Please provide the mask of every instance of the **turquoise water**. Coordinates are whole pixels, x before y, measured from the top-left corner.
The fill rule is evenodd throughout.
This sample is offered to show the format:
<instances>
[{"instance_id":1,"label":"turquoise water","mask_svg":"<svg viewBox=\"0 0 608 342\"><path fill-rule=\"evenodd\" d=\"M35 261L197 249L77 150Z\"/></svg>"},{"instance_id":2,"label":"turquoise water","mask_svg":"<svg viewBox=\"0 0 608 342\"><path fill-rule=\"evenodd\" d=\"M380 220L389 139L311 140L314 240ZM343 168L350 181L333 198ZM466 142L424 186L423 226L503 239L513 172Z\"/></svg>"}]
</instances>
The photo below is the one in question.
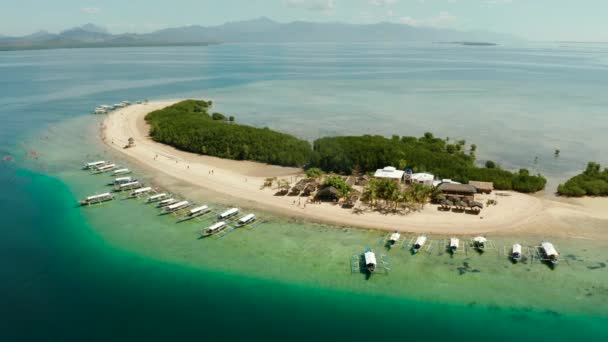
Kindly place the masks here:
<instances>
[{"instance_id":1,"label":"turquoise water","mask_svg":"<svg viewBox=\"0 0 608 342\"><path fill-rule=\"evenodd\" d=\"M221 110L236 114L240 121L284 129L306 137L328 134L372 131L419 134L431 121L439 134L471 137L489 157L517 167L530 167L526 151L542 152L541 145L551 148L551 138L582 153L564 153L559 160L548 158L537 167L559 179L593 156L600 158L605 120L600 115L604 99L599 94L605 87L605 51L539 48L484 50L425 46L227 45L208 48L127 49L15 52L0 54L3 90L0 96L0 154L13 156L16 160L0 162L0 213L4 214L0 238L1 340L160 340L194 338L205 340L311 340L379 339L384 337L464 340L481 336L495 340L581 339L600 340L608 337L608 268L606 241L555 241L566 258L555 271L541 264L510 265L498 251L450 257L437 248L424 255L411 256L403 249L384 251L380 244L383 233L310 224L258 213L269 221L253 230L238 231L218 240L196 240L196 232L204 223L177 224L137 201L117 201L97 208L75 208L75 199L104 188L105 176L94 177L76 169L85 160L113 156L96 143L96 119L85 113L98 104L142 98L214 97ZM390 275L369 278L350 272L349 256L369 246L388 255L393 269ZM578 121L588 132L578 139L569 115L580 112ZM493 239L498 247L512 244L513 236ZM469 110L475 106L486 115L482 121ZM507 123L501 135L493 135L492 127ZM536 244L541 237L524 237L524 244ZM447 107L460 121L441 114ZM477 122L473 133L465 129L473 121ZM213 203L213 199L200 192L200 199Z\"/></svg>"}]
</instances>

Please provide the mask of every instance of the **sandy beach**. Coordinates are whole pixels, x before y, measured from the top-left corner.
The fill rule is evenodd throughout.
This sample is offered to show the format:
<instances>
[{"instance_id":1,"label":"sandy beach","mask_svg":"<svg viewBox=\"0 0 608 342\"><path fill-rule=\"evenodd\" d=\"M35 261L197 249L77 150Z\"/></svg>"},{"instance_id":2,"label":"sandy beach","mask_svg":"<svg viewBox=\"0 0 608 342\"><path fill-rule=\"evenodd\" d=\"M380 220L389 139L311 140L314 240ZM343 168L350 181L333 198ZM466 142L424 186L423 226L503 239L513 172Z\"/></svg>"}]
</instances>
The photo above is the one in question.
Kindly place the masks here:
<instances>
[{"instance_id":1,"label":"sandy beach","mask_svg":"<svg viewBox=\"0 0 608 342\"><path fill-rule=\"evenodd\" d=\"M101 125L102 140L110 147L146 169L152 176L156 185L175 191L174 186L186 195L196 197L197 193L213 194L224 202L295 218L344 226L436 234L526 234L544 236L555 236L588 239L608 239L608 199L551 199L512 192L499 191L490 196L498 200L498 205L485 208L479 216L439 211L435 205L428 205L420 211L406 214L385 214L369 211L357 214L351 209L344 209L330 203L317 204L305 203L305 198L286 196L275 196L276 189L261 189L266 177L284 177L294 181L304 170L269 165L253 162L228 160L185 152L153 141L148 135L148 127L144 119L146 113L172 105L176 100L134 105L115 111L108 115ZM123 148L131 137L135 139L136 146L128 149Z\"/></svg>"}]
</instances>

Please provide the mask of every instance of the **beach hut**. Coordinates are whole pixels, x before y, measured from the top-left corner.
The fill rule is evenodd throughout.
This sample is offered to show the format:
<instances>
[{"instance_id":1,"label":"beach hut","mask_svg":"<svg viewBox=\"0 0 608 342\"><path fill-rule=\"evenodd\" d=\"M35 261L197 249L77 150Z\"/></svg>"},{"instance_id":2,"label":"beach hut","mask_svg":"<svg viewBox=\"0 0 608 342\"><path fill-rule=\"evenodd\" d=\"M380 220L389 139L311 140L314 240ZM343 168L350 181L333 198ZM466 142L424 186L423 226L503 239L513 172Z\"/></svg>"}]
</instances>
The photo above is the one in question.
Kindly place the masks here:
<instances>
[{"instance_id":1,"label":"beach hut","mask_svg":"<svg viewBox=\"0 0 608 342\"><path fill-rule=\"evenodd\" d=\"M334 187L333 186L329 186L322 189L317 193L316 198L323 201L336 201L338 200L340 196L340 192Z\"/></svg>"},{"instance_id":2,"label":"beach hut","mask_svg":"<svg viewBox=\"0 0 608 342\"><path fill-rule=\"evenodd\" d=\"M307 184L307 180L305 179L303 179L299 181L291 188L289 195L291 196L295 196L300 194L305 188Z\"/></svg>"},{"instance_id":3,"label":"beach hut","mask_svg":"<svg viewBox=\"0 0 608 342\"><path fill-rule=\"evenodd\" d=\"M309 196L316 191L319 185L316 181L312 181L312 182L307 183L302 192L302 194L305 196Z\"/></svg>"},{"instance_id":4,"label":"beach hut","mask_svg":"<svg viewBox=\"0 0 608 342\"><path fill-rule=\"evenodd\" d=\"M494 189L493 182L470 181L469 181L469 183L468 184L476 188L477 192L480 193L490 194Z\"/></svg>"},{"instance_id":5,"label":"beach hut","mask_svg":"<svg viewBox=\"0 0 608 342\"><path fill-rule=\"evenodd\" d=\"M474 186L466 184L441 183L437 188L442 191L442 193L448 197L458 198L461 200L474 201L474 196L477 192L477 190Z\"/></svg>"}]
</instances>

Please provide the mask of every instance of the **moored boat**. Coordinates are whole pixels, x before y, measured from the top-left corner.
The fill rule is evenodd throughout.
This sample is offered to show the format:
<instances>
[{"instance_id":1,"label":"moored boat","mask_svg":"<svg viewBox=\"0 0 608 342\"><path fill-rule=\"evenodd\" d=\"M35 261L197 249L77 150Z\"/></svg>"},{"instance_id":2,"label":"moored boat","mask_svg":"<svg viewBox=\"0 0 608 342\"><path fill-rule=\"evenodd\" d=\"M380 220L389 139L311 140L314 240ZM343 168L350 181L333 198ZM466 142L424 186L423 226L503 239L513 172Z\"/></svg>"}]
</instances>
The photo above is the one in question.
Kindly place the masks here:
<instances>
[{"instance_id":1,"label":"moored boat","mask_svg":"<svg viewBox=\"0 0 608 342\"><path fill-rule=\"evenodd\" d=\"M144 186L138 181L134 181L132 182L131 182L119 185L115 190L118 191L132 190L140 188Z\"/></svg>"},{"instance_id":2,"label":"moored boat","mask_svg":"<svg viewBox=\"0 0 608 342\"><path fill-rule=\"evenodd\" d=\"M93 172L96 174L108 172L113 170L116 169L116 164L107 164L99 166L93 168Z\"/></svg>"},{"instance_id":3,"label":"moored boat","mask_svg":"<svg viewBox=\"0 0 608 342\"><path fill-rule=\"evenodd\" d=\"M174 198L169 198L167 199L162 200L157 204L157 208L162 208L179 202L180 201Z\"/></svg>"},{"instance_id":4,"label":"moored boat","mask_svg":"<svg viewBox=\"0 0 608 342\"><path fill-rule=\"evenodd\" d=\"M207 228L207 229L200 233L202 237L207 237L216 234L220 232L228 227L227 223L224 221L220 221Z\"/></svg>"},{"instance_id":5,"label":"moored boat","mask_svg":"<svg viewBox=\"0 0 608 342\"><path fill-rule=\"evenodd\" d=\"M106 164L106 161L100 160L101 161L96 161L87 163L83 165L82 169L85 170L90 170L92 169Z\"/></svg>"},{"instance_id":6,"label":"moored boat","mask_svg":"<svg viewBox=\"0 0 608 342\"><path fill-rule=\"evenodd\" d=\"M164 215L173 213L187 208L193 205L188 201L180 201L180 202L167 206L161 213L161 215Z\"/></svg>"},{"instance_id":7,"label":"moored boat","mask_svg":"<svg viewBox=\"0 0 608 342\"><path fill-rule=\"evenodd\" d=\"M388 240L388 247L391 248L395 245L400 238L400 233L396 232L395 232L391 234Z\"/></svg>"},{"instance_id":8,"label":"moored boat","mask_svg":"<svg viewBox=\"0 0 608 342\"><path fill-rule=\"evenodd\" d=\"M113 182L109 183L108 185L114 186L118 186L136 181L136 180L131 177L118 177L120 178L115 178Z\"/></svg>"},{"instance_id":9,"label":"moored boat","mask_svg":"<svg viewBox=\"0 0 608 342\"><path fill-rule=\"evenodd\" d=\"M167 193L161 193L149 197L146 202L147 203L153 203L161 201L165 199L168 195Z\"/></svg>"},{"instance_id":10,"label":"moored boat","mask_svg":"<svg viewBox=\"0 0 608 342\"><path fill-rule=\"evenodd\" d=\"M80 201L79 202L81 206L96 204L104 202L113 200L114 198L112 194L108 193L103 193L96 195L90 196Z\"/></svg>"},{"instance_id":11,"label":"moored boat","mask_svg":"<svg viewBox=\"0 0 608 342\"><path fill-rule=\"evenodd\" d=\"M135 198L146 194L152 191L153 189L150 187L144 187L142 188L136 189L136 190L132 192L129 196L129 198Z\"/></svg>"},{"instance_id":12,"label":"moored boat","mask_svg":"<svg viewBox=\"0 0 608 342\"><path fill-rule=\"evenodd\" d=\"M211 210L207 205L203 205L192 209L185 215L181 217L179 221L185 221L190 220L203 215L210 212Z\"/></svg>"},{"instance_id":13,"label":"moored boat","mask_svg":"<svg viewBox=\"0 0 608 342\"><path fill-rule=\"evenodd\" d=\"M250 213L238 219L237 224L237 226L241 227L249 224L255 221L257 216L252 213Z\"/></svg>"},{"instance_id":14,"label":"moored boat","mask_svg":"<svg viewBox=\"0 0 608 342\"><path fill-rule=\"evenodd\" d=\"M427 240L427 237L423 235L418 237L417 238L413 246L412 247L412 252L414 253L418 253L420 250L425 244Z\"/></svg>"},{"instance_id":15,"label":"moored boat","mask_svg":"<svg viewBox=\"0 0 608 342\"><path fill-rule=\"evenodd\" d=\"M457 238L450 238L449 244L448 248L450 253L455 253L457 250L459 246L459 239Z\"/></svg>"},{"instance_id":16,"label":"moored boat","mask_svg":"<svg viewBox=\"0 0 608 342\"><path fill-rule=\"evenodd\" d=\"M377 263L375 254L370 248L366 248L364 252L364 259L366 273L367 272L371 274L376 270Z\"/></svg>"},{"instance_id":17,"label":"moored boat","mask_svg":"<svg viewBox=\"0 0 608 342\"><path fill-rule=\"evenodd\" d=\"M549 242L542 242L541 245L542 251L544 255L544 258L554 266L558 264L559 262L559 254L553 244Z\"/></svg>"},{"instance_id":18,"label":"moored boat","mask_svg":"<svg viewBox=\"0 0 608 342\"><path fill-rule=\"evenodd\" d=\"M476 236L478 237L474 237L472 241L473 241L473 247L478 250L482 251L486 246L487 240L485 237L481 236Z\"/></svg>"},{"instance_id":19,"label":"moored boat","mask_svg":"<svg viewBox=\"0 0 608 342\"><path fill-rule=\"evenodd\" d=\"M513 245L512 248L510 256L513 261L516 262L520 261L522 258L522 246L519 244L517 243Z\"/></svg>"},{"instance_id":20,"label":"moored boat","mask_svg":"<svg viewBox=\"0 0 608 342\"><path fill-rule=\"evenodd\" d=\"M231 208L221 213L218 217L221 220L225 220L234 216L238 214L240 210L237 208Z\"/></svg>"},{"instance_id":21,"label":"moored boat","mask_svg":"<svg viewBox=\"0 0 608 342\"><path fill-rule=\"evenodd\" d=\"M132 172L130 170L126 168L121 168L123 169L118 169L113 171L112 174L113 176L129 174Z\"/></svg>"}]
</instances>

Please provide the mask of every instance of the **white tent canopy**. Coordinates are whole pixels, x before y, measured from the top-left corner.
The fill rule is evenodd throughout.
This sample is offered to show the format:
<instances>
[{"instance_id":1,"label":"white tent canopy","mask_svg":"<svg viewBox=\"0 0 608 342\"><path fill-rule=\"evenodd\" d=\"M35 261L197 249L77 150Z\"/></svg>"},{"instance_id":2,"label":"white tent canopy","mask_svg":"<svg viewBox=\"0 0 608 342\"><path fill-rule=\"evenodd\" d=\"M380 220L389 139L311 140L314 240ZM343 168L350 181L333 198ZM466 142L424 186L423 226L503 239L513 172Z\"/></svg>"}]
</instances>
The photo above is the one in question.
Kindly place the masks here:
<instances>
[{"instance_id":1,"label":"white tent canopy","mask_svg":"<svg viewBox=\"0 0 608 342\"><path fill-rule=\"evenodd\" d=\"M374 177L379 178L383 178L394 179L399 180L403 178L405 172L401 170L397 170L396 168L391 166L388 166L382 169L379 169L375 172Z\"/></svg>"},{"instance_id":2,"label":"white tent canopy","mask_svg":"<svg viewBox=\"0 0 608 342\"><path fill-rule=\"evenodd\" d=\"M374 253L370 251L364 253L365 263L367 265L377 265L375 253Z\"/></svg>"}]
</instances>

